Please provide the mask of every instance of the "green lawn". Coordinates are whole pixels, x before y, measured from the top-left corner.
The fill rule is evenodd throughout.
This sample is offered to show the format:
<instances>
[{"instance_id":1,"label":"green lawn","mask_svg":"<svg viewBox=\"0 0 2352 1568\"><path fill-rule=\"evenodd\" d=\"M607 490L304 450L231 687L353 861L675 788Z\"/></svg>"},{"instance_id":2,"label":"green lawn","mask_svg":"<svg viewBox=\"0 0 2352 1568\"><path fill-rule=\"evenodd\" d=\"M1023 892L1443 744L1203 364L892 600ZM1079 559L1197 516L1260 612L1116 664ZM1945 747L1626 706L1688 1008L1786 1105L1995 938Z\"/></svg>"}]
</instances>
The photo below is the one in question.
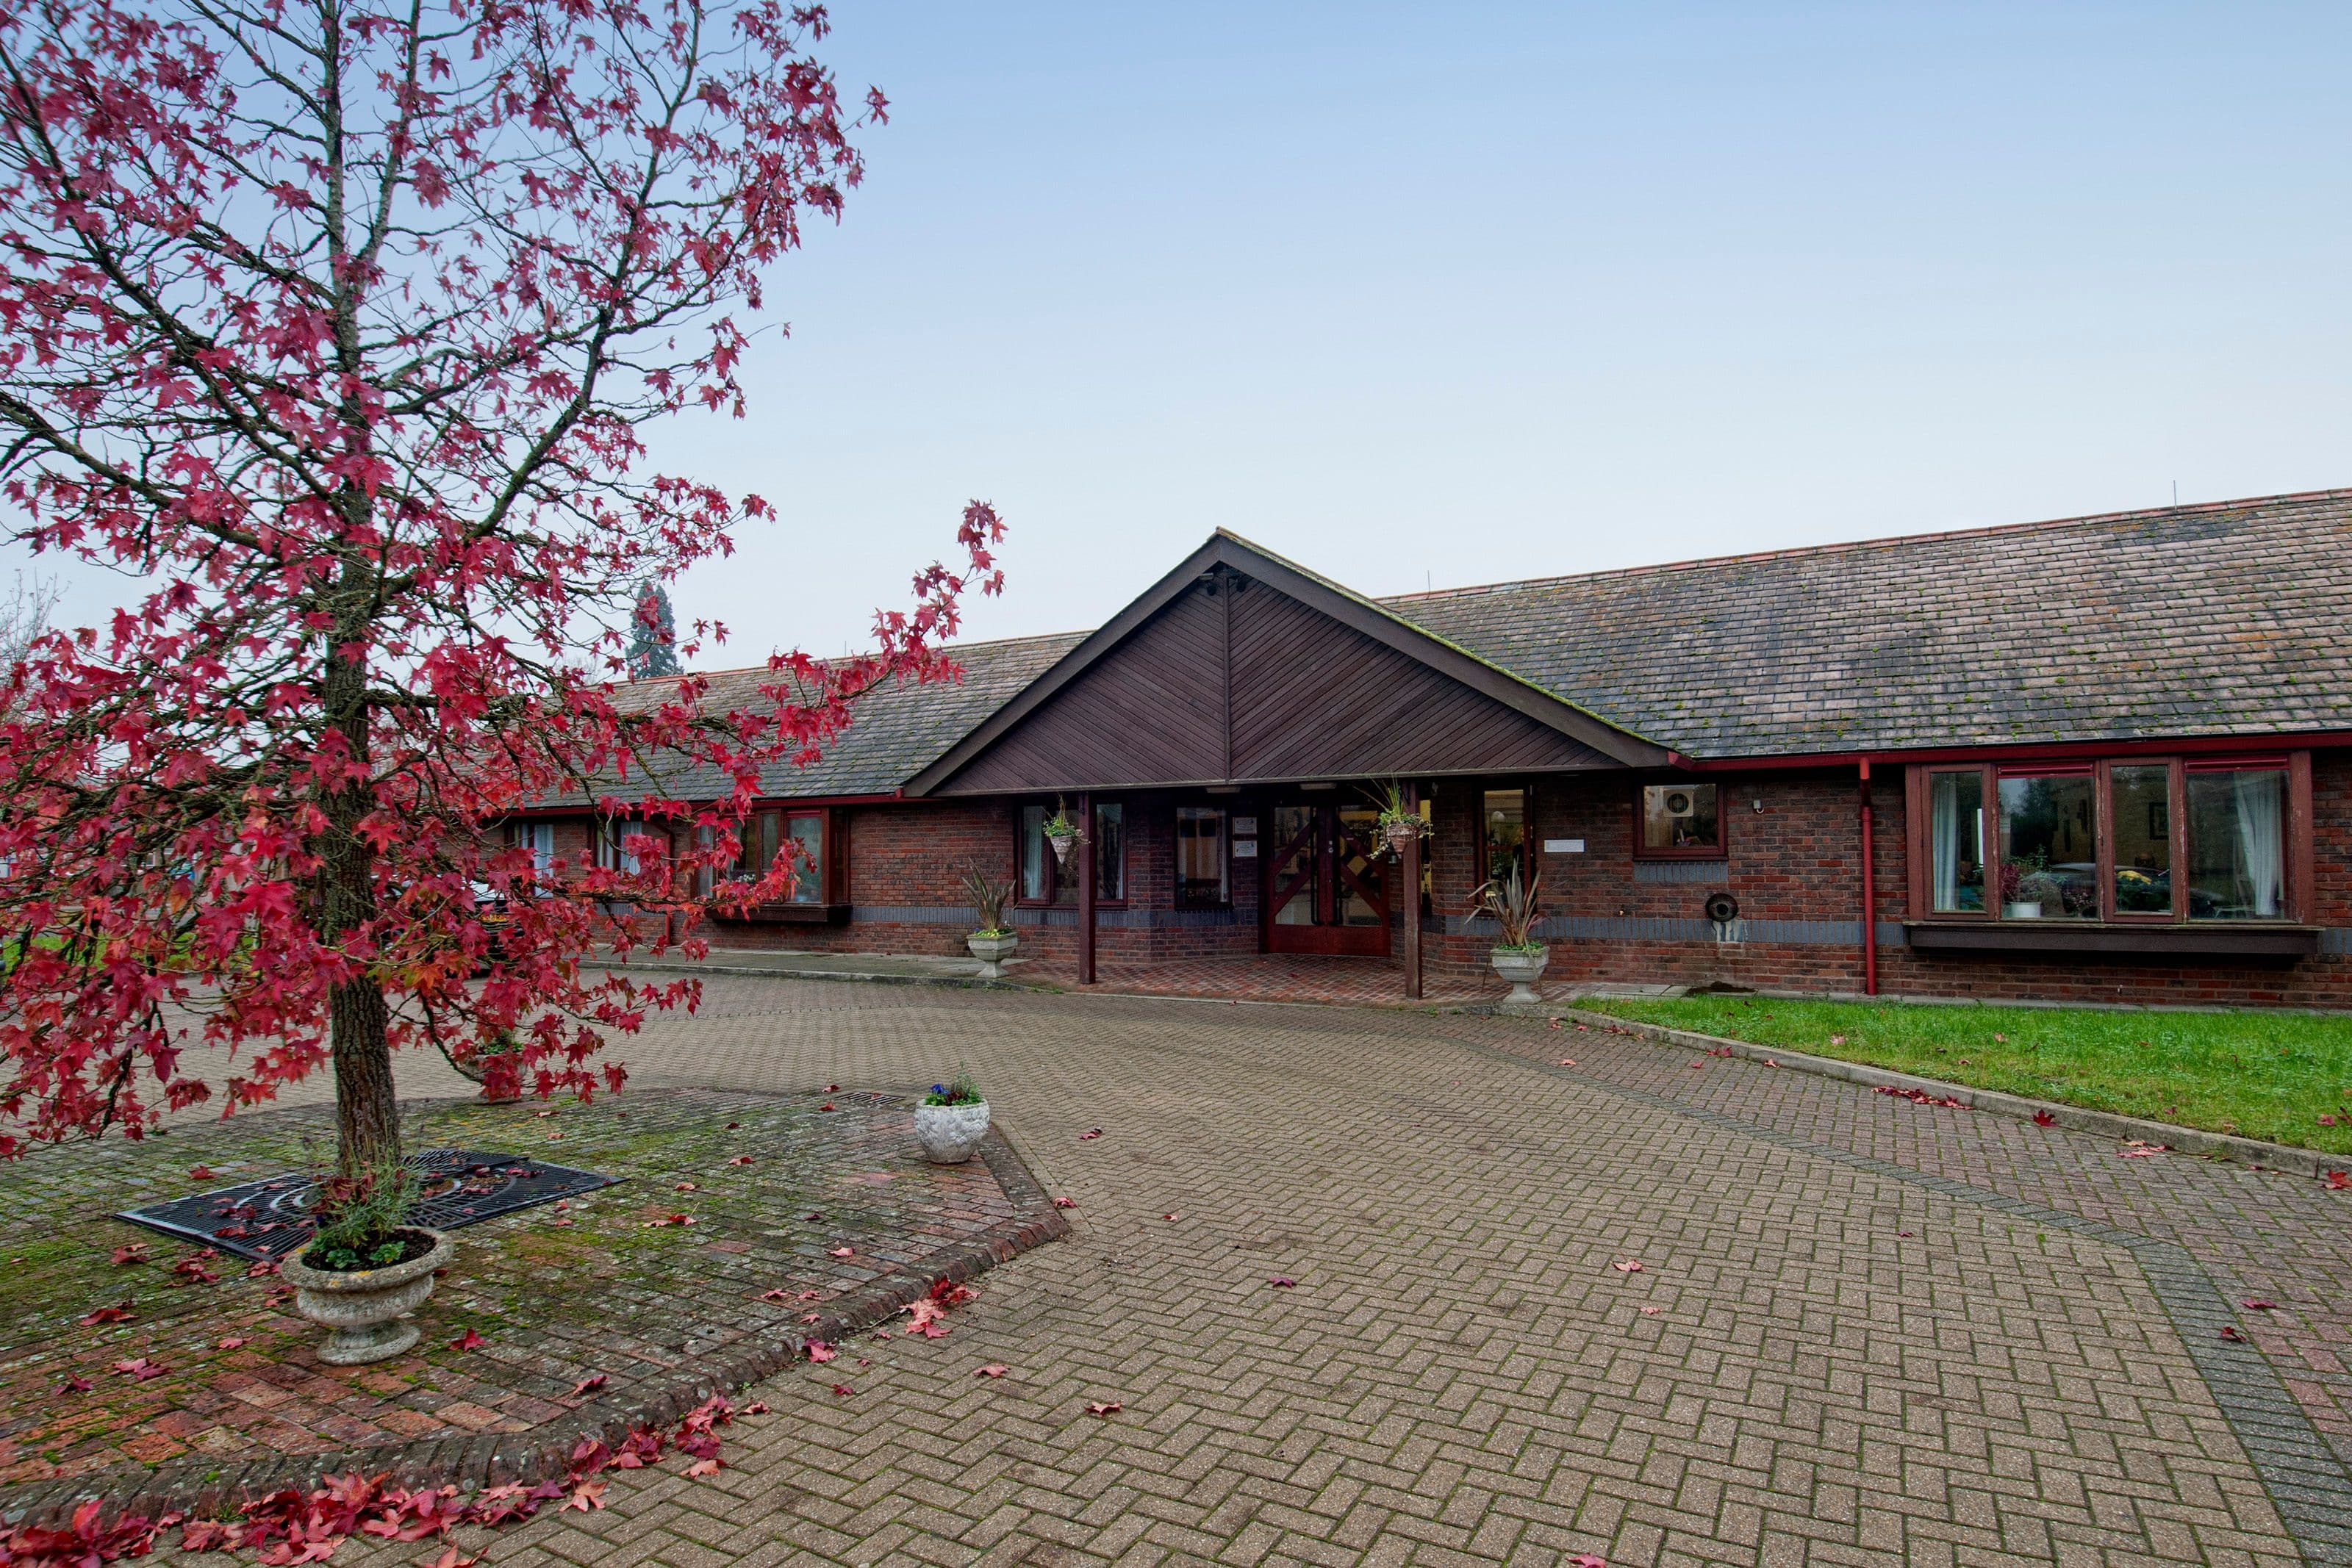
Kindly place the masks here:
<instances>
[{"instance_id":1,"label":"green lawn","mask_svg":"<svg viewBox=\"0 0 2352 1568\"><path fill-rule=\"evenodd\" d=\"M2332 1152L2352 1154L2352 1018L2273 1013L2155 1012L1793 1000L1710 995L1670 999L1591 998L1580 1005L1594 1011L2030 1096Z\"/></svg>"}]
</instances>

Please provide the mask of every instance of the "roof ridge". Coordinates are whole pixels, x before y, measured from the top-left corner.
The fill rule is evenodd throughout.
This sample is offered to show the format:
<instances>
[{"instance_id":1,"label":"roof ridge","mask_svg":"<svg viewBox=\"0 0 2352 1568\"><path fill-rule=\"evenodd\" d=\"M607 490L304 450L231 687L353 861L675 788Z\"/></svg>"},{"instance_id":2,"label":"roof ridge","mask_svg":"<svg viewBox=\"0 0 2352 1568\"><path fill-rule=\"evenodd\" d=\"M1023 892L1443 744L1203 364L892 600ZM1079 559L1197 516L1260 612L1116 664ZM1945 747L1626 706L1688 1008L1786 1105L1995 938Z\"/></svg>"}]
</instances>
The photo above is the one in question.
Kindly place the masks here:
<instances>
[{"instance_id":1,"label":"roof ridge","mask_svg":"<svg viewBox=\"0 0 2352 1568\"><path fill-rule=\"evenodd\" d=\"M1088 636L1090 632L1058 632L944 643L942 647L951 653L960 650L992 649L1025 643L1040 643ZM689 676L713 677L766 671L770 667L763 662L759 664L712 669L695 669L681 671L677 674L653 676L618 683L620 686L651 685L665 681L681 680Z\"/></svg>"},{"instance_id":2,"label":"roof ridge","mask_svg":"<svg viewBox=\"0 0 2352 1568\"><path fill-rule=\"evenodd\" d=\"M1664 562L1420 591L1383 596L1374 601L1385 606L1569 582L1636 577L1747 563L1823 556L1958 538L2093 526L2163 517L2183 517L2252 507L2352 499L2352 486L2041 519L2025 522L1935 530Z\"/></svg>"}]
</instances>

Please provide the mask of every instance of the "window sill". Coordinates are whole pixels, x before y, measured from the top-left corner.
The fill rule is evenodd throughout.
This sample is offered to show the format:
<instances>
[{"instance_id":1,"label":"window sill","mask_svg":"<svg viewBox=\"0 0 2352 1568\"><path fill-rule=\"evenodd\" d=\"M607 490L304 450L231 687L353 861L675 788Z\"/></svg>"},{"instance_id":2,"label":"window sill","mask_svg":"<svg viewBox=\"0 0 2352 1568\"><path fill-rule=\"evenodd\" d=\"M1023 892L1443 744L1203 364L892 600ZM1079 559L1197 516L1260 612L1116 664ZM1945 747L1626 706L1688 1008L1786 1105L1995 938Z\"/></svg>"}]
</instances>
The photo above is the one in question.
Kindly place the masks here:
<instances>
[{"instance_id":1,"label":"window sill","mask_svg":"<svg viewBox=\"0 0 2352 1568\"><path fill-rule=\"evenodd\" d=\"M841 925L850 923L853 907L847 904L756 904L738 915L715 915L711 917L721 922L740 924L785 924Z\"/></svg>"},{"instance_id":2,"label":"window sill","mask_svg":"<svg viewBox=\"0 0 2352 1568\"><path fill-rule=\"evenodd\" d=\"M1906 921L1909 946L1924 951L2123 955L2235 957L2299 957L2319 952L2320 929L2294 925L2197 923L2169 925L2044 921Z\"/></svg>"}]
</instances>

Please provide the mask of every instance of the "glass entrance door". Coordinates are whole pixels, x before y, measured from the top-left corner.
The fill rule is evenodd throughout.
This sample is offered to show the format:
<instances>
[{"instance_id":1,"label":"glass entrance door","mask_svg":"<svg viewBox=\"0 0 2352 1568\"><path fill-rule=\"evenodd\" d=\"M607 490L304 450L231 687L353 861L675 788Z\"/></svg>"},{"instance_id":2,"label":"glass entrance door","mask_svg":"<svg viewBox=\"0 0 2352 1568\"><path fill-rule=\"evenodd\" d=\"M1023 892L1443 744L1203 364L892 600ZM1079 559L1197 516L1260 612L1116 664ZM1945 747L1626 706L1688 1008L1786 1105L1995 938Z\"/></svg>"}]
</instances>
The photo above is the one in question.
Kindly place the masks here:
<instances>
[{"instance_id":1,"label":"glass entrance door","mask_svg":"<svg viewBox=\"0 0 2352 1568\"><path fill-rule=\"evenodd\" d=\"M1262 863L1264 871L1265 946L1270 952L1387 956L1391 951L1387 869L1374 855L1376 810L1370 804L1351 805L1327 800L1296 799L1272 802L1266 812L1271 830Z\"/></svg>"}]
</instances>

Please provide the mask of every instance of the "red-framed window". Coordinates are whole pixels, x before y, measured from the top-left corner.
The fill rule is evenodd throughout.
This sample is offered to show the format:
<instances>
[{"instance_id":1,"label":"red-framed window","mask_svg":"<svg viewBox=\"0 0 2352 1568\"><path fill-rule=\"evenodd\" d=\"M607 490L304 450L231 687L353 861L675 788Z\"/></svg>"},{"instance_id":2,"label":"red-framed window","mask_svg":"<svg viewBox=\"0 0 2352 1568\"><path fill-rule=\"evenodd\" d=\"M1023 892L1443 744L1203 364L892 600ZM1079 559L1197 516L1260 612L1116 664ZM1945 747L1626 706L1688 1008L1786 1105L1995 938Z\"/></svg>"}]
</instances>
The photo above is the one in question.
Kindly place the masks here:
<instances>
[{"instance_id":1,"label":"red-framed window","mask_svg":"<svg viewBox=\"0 0 2352 1568\"><path fill-rule=\"evenodd\" d=\"M1727 822L1721 786L1712 781L1666 780L1642 783L1636 787L1633 803L1633 851L1636 859L1685 860L1719 860L1727 858Z\"/></svg>"},{"instance_id":2,"label":"red-framed window","mask_svg":"<svg viewBox=\"0 0 2352 1568\"><path fill-rule=\"evenodd\" d=\"M1029 801L1019 806L1014 814L1017 904L1034 906L1075 906L1078 901L1078 878L1084 860L1084 845L1074 845L1066 864L1056 855L1042 830L1057 807L1045 801ZM1115 905L1126 903L1126 842L1123 802L1098 800L1094 803L1092 827L1097 905Z\"/></svg>"},{"instance_id":3,"label":"red-framed window","mask_svg":"<svg viewBox=\"0 0 2352 1568\"><path fill-rule=\"evenodd\" d=\"M2308 752L2236 755L2125 755L2053 762L1998 762L1915 765L1906 777L1913 915L1927 920L2081 923L2292 922L2305 918L2311 876L2311 787Z\"/></svg>"}]
</instances>

